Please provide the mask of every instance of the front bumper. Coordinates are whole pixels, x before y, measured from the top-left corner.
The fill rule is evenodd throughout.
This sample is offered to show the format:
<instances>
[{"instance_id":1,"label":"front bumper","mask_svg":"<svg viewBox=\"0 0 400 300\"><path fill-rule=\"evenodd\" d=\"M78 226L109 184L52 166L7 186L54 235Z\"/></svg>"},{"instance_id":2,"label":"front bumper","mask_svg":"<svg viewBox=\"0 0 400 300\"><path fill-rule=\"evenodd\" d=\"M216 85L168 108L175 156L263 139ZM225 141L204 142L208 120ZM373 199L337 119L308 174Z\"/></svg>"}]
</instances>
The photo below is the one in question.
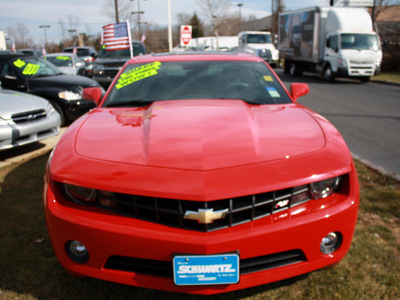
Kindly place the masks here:
<instances>
[{"instance_id":1,"label":"front bumper","mask_svg":"<svg viewBox=\"0 0 400 300\"><path fill-rule=\"evenodd\" d=\"M93 102L81 99L82 100L64 100L60 99L62 108L67 120L71 121L71 122L77 119L84 114L95 107L96 106Z\"/></svg>"},{"instance_id":2,"label":"front bumper","mask_svg":"<svg viewBox=\"0 0 400 300\"><path fill-rule=\"evenodd\" d=\"M60 118L58 114L54 111L46 115L46 118L19 123L11 123L8 125L0 126L0 150L3 150L28 144L37 142L50 137L55 136L59 133L60 122Z\"/></svg>"},{"instance_id":3,"label":"front bumper","mask_svg":"<svg viewBox=\"0 0 400 300\"><path fill-rule=\"evenodd\" d=\"M323 199L311 201L252 222L221 230L205 233L178 229L122 216L93 208L82 207L64 200L55 183L51 181L45 189L45 213L52 244L57 257L61 263L70 273L88 276L129 285L171 291L198 294L213 294L237 290L281 280L310 272L339 262L346 254L350 246L358 211L358 184L356 175L354 170L349 175L343 191ZM230 285L176 286L173 281L172 272L172 258L175 253L180 253L200 255L226 253L239 252L242 267L239 283ZM86 246L89 252L89 262L82 264L73 262L66 253L65 246L69 240L78 240ZM341 232L343 239L341 247L333 254L325 255L320 252L320 241L328 232ZM288 255L297 255L295 259L272 265L257 262ZM254 267L244 269L249 264Z\"/></svg>"}]
</instances>

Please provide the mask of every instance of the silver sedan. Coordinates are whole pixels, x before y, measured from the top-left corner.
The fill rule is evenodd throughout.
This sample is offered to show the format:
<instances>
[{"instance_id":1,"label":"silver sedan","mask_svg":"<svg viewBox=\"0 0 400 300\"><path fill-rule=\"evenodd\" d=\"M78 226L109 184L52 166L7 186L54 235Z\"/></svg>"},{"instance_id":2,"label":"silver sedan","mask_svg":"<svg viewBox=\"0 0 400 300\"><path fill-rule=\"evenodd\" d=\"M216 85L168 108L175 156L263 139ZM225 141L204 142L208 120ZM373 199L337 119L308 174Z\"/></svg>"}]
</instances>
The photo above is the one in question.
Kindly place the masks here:
<instances>
[{"instance_id":1,"label":"silver sedan","mask_svg":"<svg viewBox=\"0 0 400 300\"><path fill-rule=\"evenodd\" d=\"M3 89L0 86L0 151L3 150L36 142L57 135L60 127L60 116L48 101L42 98L29 94Z\"/></svg>"}]
</instances>

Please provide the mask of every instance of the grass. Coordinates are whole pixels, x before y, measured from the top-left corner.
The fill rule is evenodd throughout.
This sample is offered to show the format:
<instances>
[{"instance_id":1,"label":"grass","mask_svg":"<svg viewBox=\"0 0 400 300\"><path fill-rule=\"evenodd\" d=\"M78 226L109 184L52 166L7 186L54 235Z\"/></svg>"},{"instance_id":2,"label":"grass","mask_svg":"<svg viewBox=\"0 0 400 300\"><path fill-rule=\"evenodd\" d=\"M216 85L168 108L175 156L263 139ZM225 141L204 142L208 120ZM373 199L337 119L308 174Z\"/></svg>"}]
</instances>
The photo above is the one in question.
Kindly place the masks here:
<instances>
[{"instance_id":1,"label":"grass","mask_svg":"<svg viewBox=\"0 0 400 300\"><path fill-rule=\"evenodd\" d=\"M128 299L181 299L183 295L121 285L88 278L79 279L71 277L61 268L52 252L43 214L42 199L43 174L47 156L30 161L2 174L0 180L2 184L0 192L0 233L2 244L0 248L0 299ZM299 280L290 280L231 293L214 296L206 299L386 299L400 299L400 183L372 171L361 164L356 162L361 186L361 200L359 216L352 245L349 252L339 265L333 268L315 272ZM191 296L183 296L187 299L204 299L207 297Z\"/></svg>"},{"instance_id":2,"label":"grass","mask_svg":"<svg viewBox=\"0 0 400 300\"><path fill-rule=\"evenodd\" d=\"M400 72L396 72L392 71L394 72L383 72L380 74L372 77L372 80L376 80L385 81L391 82L400 83Z\"/></svg>"}]
</instances>

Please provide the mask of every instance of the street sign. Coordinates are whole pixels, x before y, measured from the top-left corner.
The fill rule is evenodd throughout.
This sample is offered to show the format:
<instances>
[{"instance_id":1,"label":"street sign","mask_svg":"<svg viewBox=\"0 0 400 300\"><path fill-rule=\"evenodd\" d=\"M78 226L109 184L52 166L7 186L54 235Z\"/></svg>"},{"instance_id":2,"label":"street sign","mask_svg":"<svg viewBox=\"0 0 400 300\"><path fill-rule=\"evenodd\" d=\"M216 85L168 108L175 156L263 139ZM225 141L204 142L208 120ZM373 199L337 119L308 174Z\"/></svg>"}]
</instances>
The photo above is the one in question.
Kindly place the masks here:
<instances>
[{"instance_id":1,"label":"street sign","mask_svg":"<svg viewBox=\"0 0 400 300\"><path fill-rule=\"evenodd\" d=\"M188 46L191 40L192 36L192 26L190 25L181 25L181 46Z\"/></svg>"}]
</instances>

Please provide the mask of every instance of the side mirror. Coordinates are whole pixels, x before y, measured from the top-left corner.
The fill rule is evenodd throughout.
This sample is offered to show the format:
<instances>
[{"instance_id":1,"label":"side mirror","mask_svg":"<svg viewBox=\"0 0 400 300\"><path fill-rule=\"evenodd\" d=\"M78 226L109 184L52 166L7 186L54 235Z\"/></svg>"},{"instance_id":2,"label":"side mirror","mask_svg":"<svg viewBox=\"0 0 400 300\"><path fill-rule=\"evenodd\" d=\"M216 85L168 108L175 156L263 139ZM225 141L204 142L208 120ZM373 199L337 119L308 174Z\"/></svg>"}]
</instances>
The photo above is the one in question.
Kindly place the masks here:
<instances>
[{"instance_id":1,"label":"side mirror","mask_svg":"<svg viewBox=\"0 0 400 300\"><path fill-rule=\"evenodd\" d=\"M100 103L102 98L102 89L99 87L88 87L83 89L82 98L85 100L91 101L95 103L97 107Z\"/></svg>"},{"instance_id":2,"label":"side mirror","mask_svg":"<svg viewBox=\"0 0 400 300\"><path fill-rule=\"evenodd\" d=\"M307 94L309 92L309 88L308 84L304 83L292 83L291 86L291 95L294 102L296 102L298 98L299 97L300 97Z\"/></svg>"}]
</instances>

